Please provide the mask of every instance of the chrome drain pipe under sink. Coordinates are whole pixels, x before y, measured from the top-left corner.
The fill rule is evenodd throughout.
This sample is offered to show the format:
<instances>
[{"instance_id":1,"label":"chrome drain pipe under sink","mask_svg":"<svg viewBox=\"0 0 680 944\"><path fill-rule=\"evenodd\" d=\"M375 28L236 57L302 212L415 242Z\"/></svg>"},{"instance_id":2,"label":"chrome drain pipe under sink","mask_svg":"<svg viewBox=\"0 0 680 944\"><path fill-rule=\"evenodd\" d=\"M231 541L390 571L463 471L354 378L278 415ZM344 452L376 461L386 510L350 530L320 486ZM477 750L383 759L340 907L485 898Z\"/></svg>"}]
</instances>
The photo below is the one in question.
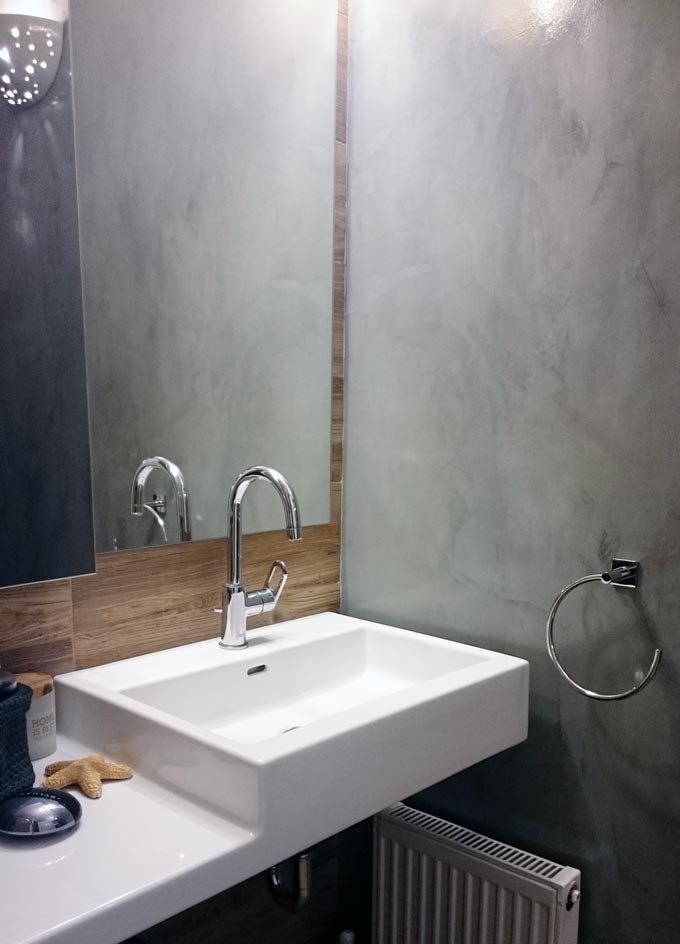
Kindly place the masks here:
<instances>
[{"instance_id":1,"label":"chrome drain pipe under sink","mask_svg":"<svg viewBox=\"0 0 680 944\"><path fill-rule=\"evenodd\" d=\"M277 904L286 911L293 913L300 911L308 905L311 897L311 879L312 853L308 851L298 854L290 859L269 868L267 875L267 882L270 893ZM293 883L289 884L286 880L285 872L289 862L293 868Z\"/></svg>"}]
</instances>

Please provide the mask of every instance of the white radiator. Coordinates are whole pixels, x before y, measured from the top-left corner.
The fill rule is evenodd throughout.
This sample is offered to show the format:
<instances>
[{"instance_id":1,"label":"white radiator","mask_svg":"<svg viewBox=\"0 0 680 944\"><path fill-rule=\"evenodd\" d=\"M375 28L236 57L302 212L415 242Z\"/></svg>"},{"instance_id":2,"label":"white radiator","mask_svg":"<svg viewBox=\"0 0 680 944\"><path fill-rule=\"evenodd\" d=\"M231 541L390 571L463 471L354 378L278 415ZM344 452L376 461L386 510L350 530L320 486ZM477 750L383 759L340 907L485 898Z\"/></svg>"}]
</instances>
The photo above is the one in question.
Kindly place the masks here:
<instances>
[{"instance_id":1,"label":"white radiator","mask_svg":"<svg viewBox=\"0 0 680 944\"><path fill-rule=\"evenodd\" d=\"M373 944L576 944L577 938L581 872L522 851L398 803L375 817L373 916Z\"/></svg>"}]
</instances>

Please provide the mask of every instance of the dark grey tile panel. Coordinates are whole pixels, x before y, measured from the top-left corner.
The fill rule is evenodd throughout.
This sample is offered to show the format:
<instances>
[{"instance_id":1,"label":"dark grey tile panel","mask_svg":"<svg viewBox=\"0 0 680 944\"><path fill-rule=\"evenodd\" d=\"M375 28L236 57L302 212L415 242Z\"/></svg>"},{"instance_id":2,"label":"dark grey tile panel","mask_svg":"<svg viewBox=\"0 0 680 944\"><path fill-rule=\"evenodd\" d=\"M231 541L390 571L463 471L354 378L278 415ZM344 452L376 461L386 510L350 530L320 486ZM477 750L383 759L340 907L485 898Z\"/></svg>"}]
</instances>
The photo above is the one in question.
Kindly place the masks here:
<instances>
[{"instance_id":1,"label":"dark grey tile panel","mask_svg":"<svg viewBox=\"0 0 680 944\"><path fill-rule=\"evenodd\" d=\"M88 427L71 88L67 47L50 94L35 107L16 113L0 101L0 586L5 586L91 572L95 570L92 521Z\"/></svg>"}]
</instances>

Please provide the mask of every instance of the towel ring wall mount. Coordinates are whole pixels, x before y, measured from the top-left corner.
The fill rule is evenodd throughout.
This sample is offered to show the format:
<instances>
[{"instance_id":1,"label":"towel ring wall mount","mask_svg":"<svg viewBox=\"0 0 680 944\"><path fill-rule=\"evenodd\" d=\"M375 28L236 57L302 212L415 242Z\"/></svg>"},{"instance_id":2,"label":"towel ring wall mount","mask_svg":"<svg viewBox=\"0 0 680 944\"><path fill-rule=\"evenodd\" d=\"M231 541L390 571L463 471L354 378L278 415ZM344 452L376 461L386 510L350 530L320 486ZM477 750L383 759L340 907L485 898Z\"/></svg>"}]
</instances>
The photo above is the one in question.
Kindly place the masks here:
<instances>
[{"instance_id":1,"label":"towel ring wall mount","mask_svg":"<svg viewBox=\"0 0 680 944\"><path fill-rule=\"evenodd\" d=\"M546 629L546 638L548 653L553 663L561 675L569 684L583 695L592 699L607 701L621 700L630 697L644 688L654 676L658 668L662 653L661 649L656 648L650 668L642 679L632 687L620 693L608 694L597 693L580 685L570 676L559 662L553 641L554 622L559 607L568 594L578 587L591 582L599 582L607 586L636 589L640 567L639 562L620 559L613 559L611 571L605 573L588 575L565 587L556 598L549 613Z\"/></svg>"}]
</instances>

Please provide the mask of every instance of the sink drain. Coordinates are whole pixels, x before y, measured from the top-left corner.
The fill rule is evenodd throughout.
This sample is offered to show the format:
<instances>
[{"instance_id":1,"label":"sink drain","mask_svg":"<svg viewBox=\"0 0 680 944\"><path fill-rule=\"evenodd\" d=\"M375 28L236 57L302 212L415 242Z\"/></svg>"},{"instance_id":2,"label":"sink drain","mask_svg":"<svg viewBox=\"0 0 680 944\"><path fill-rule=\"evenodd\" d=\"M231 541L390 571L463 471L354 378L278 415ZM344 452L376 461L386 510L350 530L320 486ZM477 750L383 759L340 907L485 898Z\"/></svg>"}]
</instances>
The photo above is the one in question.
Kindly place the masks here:
<instances>
[{"instance_id":1,"label":"sink drain","mask_svg":"<svg viewBox=\"0 0 680 944\"><path fill-rule=\"evenodd\" d=\"M281 733L287 733L291 731L299 729L302 725L293 725L283 730Z\"/></svg>"}]
</instances>

